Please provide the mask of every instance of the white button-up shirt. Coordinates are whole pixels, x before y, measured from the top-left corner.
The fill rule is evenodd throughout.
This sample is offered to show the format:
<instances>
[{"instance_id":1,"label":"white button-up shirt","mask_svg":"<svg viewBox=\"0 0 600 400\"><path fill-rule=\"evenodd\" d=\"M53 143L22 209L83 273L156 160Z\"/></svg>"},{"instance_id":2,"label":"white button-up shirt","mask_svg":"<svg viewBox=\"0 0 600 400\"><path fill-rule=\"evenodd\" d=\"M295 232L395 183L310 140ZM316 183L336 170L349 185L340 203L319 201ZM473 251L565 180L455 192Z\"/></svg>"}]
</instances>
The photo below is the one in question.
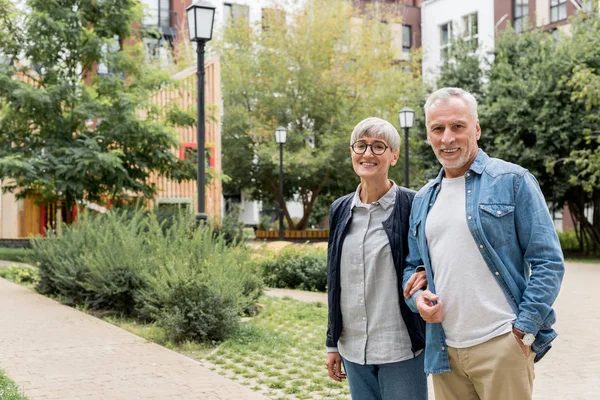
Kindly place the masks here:
<instances>
[{"instance_id":1,"label":"white button-up shirt","mask_svg":"<svg viewBox=\"0 0 600 400\"><path fill-rule=\"evenodd\" d=\"M342 247L340 279L341 289L341 307L343 327L338 344L338 349L342 357L351 362L359 364L382 364L402 361L414 357L408 332L401 315L399 303L401 295L398 291L398 280L387 235L381 223L389 218L394 208L397 187L394 183L392 187L380 200L370 204L364 204L359 200L360 185L357 190L352 203L352 219Z\"/></svg>"}]
</instances>

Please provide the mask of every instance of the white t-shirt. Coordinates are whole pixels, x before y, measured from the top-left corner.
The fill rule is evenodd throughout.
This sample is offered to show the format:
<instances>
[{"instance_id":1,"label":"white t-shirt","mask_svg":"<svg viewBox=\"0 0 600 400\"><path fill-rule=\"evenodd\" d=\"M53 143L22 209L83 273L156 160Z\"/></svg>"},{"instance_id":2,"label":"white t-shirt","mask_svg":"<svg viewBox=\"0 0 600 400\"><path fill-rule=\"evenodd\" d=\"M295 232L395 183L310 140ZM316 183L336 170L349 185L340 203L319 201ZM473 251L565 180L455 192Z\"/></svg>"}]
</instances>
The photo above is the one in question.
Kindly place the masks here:
<instances>
[{"instance_id":1,"label":"white t-shirt","mask_svg":"<svg viewBox=\"0 0 600 400\"><path fill-rule=\"evenodd\" d=\"M427 216L425 230L433 273L436 292L443 304L444 318L442 322L447 345L456 348L463 348L476 345L508 332L512 329L512 323L516 317L496 279L485 262L466 222L478 217L474 215L466 216L465 177L444 178L435 203Z\"/></svg>"}]
</instances>

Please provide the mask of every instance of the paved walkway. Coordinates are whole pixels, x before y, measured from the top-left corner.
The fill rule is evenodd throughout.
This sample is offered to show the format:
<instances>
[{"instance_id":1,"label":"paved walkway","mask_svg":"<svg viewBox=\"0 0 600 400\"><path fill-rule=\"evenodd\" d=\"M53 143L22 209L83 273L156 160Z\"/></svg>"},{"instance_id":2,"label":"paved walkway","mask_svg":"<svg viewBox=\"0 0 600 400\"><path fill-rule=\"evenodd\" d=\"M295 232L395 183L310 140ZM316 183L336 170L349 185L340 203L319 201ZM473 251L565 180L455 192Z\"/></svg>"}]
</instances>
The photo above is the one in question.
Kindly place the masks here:
<instances>
[{"instance_id":1,"label":"paved walkway","mask_svg":"<svg viewBox=\"0 0 600 400\"><path fill-rule=\"evenodd\" d=\"M56 302L3 279L0 279L0 368L23 389L30 400L55 399L65 400L86 399L111 400L124 399L201 399L205 400L244 399L265 399L267 398L219 375L202 366L196 361L150 342L103 321Z\"/></svg>"},{"instance_id":2,"label":"paved walkway","mask_svg":"<svg viewBox=\"0 0 600 400\"><path fill-rule=\"evenodd\" d=\"M0 366L25 392L31 400L48 399L106 399L267 399L262 396L205 368L196 361L146 341L121 329L4 280L0 278ZM536 367L534 400L600 399L600 342L597 337L600 326L600 265L570 263L567 268L564 284L556 304L559 336L550 352ZM304 301L326 301L325 294L276 289L267 292L273 296L289 296Z\"/></svg>"}]
</instances>

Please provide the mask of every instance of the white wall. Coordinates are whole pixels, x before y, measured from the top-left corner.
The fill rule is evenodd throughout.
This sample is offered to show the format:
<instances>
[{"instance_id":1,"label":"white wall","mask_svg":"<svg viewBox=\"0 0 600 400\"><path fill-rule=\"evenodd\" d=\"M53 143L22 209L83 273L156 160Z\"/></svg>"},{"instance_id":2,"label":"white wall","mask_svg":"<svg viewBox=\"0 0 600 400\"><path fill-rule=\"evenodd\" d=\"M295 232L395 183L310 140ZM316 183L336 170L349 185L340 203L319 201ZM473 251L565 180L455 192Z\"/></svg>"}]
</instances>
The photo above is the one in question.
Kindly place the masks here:
<instances>
[{"instance_id":1,"label":"white wall","mask_svg":"<svg viewBox=\"0 0 600 400\"><path fill-rule=\"evenodd\" d=\"M298 10L300 6L304 3L304 0L224 0L209 0L216 7L215 18L215 30L218 31L223 25L224 14L223 13L224 3L244 5L249 6L249 23L252 25L260 25L262 17L262 8L268 8L283 9L288 14Z\"/></svg>"},{"instance_id":2,"label":"white wall","mask_svg":"<svg viewBox=\"0 0 600 400\"><path fill-rule=\"evenodd\" d=\"M463 33L463 16L478 12L478 34L480 47L485 50L493 50L494 42L494 28L496 21L494 21L494 0L427 0L422 4L421 13L423 60L422 66L423 78L426 83L433 84L439 72L439 67L441 63L440 44L440 34L439 27L449 21L453 22L454 35Z\"/></svg>"}]
</instances>

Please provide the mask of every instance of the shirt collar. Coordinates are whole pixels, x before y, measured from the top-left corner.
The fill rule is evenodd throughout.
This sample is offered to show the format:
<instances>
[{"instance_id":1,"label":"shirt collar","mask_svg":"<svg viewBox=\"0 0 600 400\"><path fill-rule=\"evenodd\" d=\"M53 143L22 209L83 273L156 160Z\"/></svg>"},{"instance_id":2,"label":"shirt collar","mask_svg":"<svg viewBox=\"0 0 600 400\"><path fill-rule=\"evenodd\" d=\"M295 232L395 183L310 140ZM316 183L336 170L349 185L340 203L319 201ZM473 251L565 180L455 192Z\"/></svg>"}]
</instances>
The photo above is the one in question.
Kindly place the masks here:
<instances>
[{"instance_id":1,"label":"shirt collar","mask_svg":"<svg viewBox=\"0 0 600 400\"><path fill-rule=\"evenodd\" d=\"M482 149L478 149L478 153L475 159L469 168L469 171L473 171L474 173L481 174L485 168L490 159L490 158ZM443 166L434 180L435 184L439 184L442 180L444 176L444 171Z\"/></svg>"},{"instance_id":2,"label":"shirt collar","mask_svg":"<svg viewBox=\"0 0 600 400\"><path fill-rule=\"evenodd\" d=\"M396 190L397 186L394 181L390 180L392 182L392 186L384 196L383 196L377 201L371 204L379 204L385 211L391 206L395 205L396 194ZM351 210L357 206L364 206L365 204L360 200L360 196L361 184L359 184L353 198L351 205Z\"/></svg>"}]
</instances>

